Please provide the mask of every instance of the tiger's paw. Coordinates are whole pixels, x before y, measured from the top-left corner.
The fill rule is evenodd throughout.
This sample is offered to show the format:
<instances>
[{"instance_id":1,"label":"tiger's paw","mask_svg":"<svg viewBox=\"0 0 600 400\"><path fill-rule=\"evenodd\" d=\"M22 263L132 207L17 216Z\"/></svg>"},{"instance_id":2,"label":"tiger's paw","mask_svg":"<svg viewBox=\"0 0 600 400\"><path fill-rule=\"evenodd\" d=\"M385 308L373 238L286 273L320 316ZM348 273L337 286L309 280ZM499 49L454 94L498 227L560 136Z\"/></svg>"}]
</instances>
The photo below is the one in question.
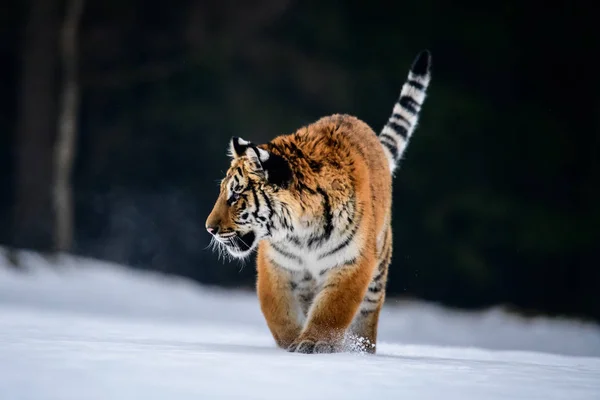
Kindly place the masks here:
<instances>
[{"instance_id":1,"label":"tiger's paw","mask_svg":"<svg viewBox=\"0 0 600 400\"><path fill-rule=\"evenodd\" d=\"M288 352L308 354L321 354L334 353L339 352L339 347L337 343L333 343L325 341L320 341L311 339L303 338L305 339L299 338L290 345L287 349Z\"/></svg>"}]
</instances>

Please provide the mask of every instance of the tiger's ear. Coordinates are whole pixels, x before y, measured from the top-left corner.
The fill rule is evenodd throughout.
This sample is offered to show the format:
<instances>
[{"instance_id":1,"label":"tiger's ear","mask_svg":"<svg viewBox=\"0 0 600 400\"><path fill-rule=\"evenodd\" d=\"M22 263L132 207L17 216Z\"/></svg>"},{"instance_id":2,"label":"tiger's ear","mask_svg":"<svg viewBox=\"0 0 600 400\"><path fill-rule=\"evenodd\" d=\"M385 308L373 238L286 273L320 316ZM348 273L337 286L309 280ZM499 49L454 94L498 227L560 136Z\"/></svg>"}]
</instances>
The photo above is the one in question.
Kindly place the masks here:
<instances>
[{"instance_id":1,"label":"tiger's ear","mask_svg":"<svg viewBox=\"0 0 600 400\"><path fill-rule=\"evenodd\" d=\"M238 137L232 137L230 144L230 155L234 158L238 158L245 156L252 162L254 166L255 172L260 172L263 168L263 163L268 161L270 154L269 152L263 149L258 148L254 143L250 142Z\"/></svg>"},{"instance_id":2,"label":"tiger's ear","mask_svg":"<svg viewBox=\"0 0 600 400\"><path fill-rule=\"evenodd\" d=\"M248 148L252 144L250 142L238 137L232 137L230 141L229 151L229 155L233 158L238 158L243 156Z\"/></svg>"},{"instance_id":3,"label":"tiger's ear","mask_svg":"<svg viewBox=\"0 0 600 400\"><path fill-rule=\"evenodd\" d=\"M292 178L292 174L289 164L284 158L269 151L258 147L253 143L237 137L232 137L230 144L230 155L235 158L246 156L251 163L253 172L264 177L269 183L277 185L281 187L286 187L290 182Z\"/></svg>"}]
</instances>

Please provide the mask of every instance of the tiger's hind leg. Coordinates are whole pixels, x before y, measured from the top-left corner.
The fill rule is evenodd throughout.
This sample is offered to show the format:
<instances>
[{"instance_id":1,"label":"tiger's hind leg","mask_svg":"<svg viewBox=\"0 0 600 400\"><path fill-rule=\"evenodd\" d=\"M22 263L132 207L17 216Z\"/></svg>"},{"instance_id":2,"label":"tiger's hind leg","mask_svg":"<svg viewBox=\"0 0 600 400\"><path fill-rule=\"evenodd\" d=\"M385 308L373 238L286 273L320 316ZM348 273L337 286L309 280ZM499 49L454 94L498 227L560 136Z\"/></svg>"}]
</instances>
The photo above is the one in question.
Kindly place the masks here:
<instances>
[{"instance_id":1,"label":"tiger's hind leg","mask_svg":"<svg viewBox=\"0 0 600 400\"><path fill-rule=\"evenodd\" d=\"M344 347L349 351L364 352L374 354L376 350L378 325L380 312L383 305L385 295L382 293L380 297L376 300L372 300L369 296L370 292L365 297L358 312L354 319L346 337Z\"/></svg>"},{"instance_id":2,"label":"tiger's hind leg","mask_svg":"<svg viewBox=\"0 0 600 400\"><path fill-rule=\"evenodd\" d=\"M376 351L377 335L380 312L385 300L386 287L389 265L391 262L392 249L391 244L391 229L388 228L380 253L378 266L371 281L358 311L346 336L345 346L351 351L358 351L374 354Z\"/></svg>"}]
</instances>

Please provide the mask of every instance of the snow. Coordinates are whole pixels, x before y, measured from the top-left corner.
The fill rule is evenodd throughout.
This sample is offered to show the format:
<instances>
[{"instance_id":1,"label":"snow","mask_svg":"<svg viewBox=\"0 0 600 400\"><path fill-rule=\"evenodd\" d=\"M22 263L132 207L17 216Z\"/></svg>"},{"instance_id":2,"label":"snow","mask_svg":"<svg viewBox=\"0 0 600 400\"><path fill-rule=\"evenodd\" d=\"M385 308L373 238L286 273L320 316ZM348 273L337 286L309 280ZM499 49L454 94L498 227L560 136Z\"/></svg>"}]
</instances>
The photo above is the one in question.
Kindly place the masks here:
<instances>
[{"instance_id":1,"label":"snow","mask_svg":"<svg viewBox=\"0 0 600 400\"><path fill-rule=\"evenodd\" d=\"M0 254L0 398L9 400L188 399L364 399L370 396L386 399L596 399L600 399L600 327L591 323L545 318L524 319L498 308L476 313L453 311L431 304L389 299L381 318L378 354L374 356L361 354L308 355L288 353L276 348L264 322L254 292L210 288L182 279L131 269L109 263L63 255L57 264L51 264L39 255L24 252L20 255L27 271L17 272L8 267Z\"/></svg>"}]
</instances>

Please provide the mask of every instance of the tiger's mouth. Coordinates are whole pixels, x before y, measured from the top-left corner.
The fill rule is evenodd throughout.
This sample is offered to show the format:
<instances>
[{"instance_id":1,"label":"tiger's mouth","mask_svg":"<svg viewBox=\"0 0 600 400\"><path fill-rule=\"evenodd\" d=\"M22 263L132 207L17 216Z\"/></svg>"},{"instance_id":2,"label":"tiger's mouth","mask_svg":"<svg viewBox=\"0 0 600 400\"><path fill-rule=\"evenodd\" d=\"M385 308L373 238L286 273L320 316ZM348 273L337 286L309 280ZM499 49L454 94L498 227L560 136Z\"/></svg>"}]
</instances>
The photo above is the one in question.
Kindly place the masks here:
<instances>
[{"instance_id":1,"label":"tiger's mouth","mask_svg":"<svg viewBox=\"0 0 600 400\"><path fill-rule=\"evenodd\" d=\"M242 258L250 254L251 251L256 247L257 237L254 231L252 230L244 234L237 233L226 241L225 244L228 251L231 255L237 258Z\"/></svg>"}]
</instances>

